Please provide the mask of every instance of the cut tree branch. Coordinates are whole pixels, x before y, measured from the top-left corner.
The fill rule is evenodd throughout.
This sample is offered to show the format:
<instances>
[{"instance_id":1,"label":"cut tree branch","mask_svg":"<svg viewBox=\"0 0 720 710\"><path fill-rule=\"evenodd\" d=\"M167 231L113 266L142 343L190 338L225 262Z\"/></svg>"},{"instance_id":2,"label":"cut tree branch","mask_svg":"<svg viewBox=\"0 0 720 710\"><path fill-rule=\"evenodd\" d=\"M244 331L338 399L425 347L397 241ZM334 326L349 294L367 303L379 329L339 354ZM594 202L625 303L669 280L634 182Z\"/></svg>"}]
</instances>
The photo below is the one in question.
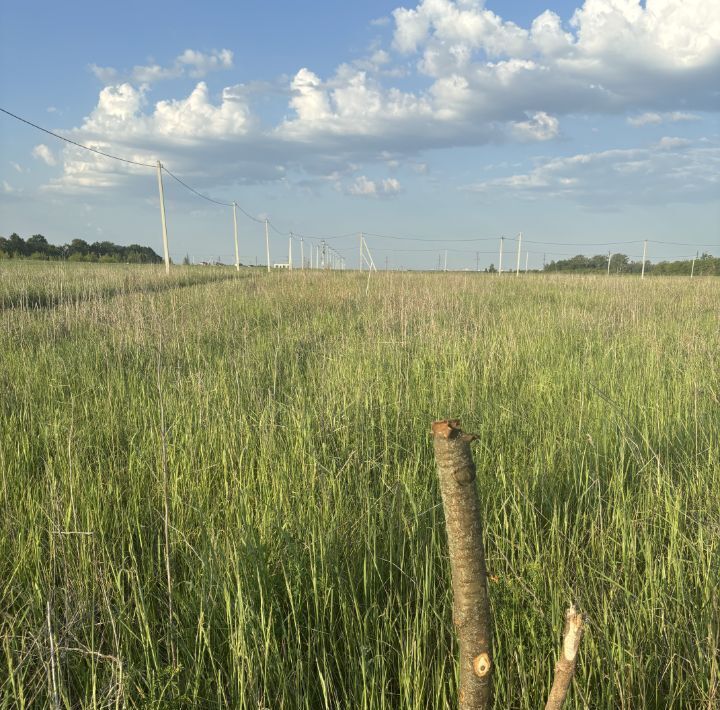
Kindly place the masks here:
<instances>
[{"instance_id":1,"label":"cut tree branch","mask_svg":"<svg viewBox=\"0 0 720 710\"><path fill-rule=\"evenodd\" d=\"M562 706L567 695L575 673L578 649L585 629L585 618L572 604L565 613L565 625L563 635L563 645L561 655L556 666L554 680L545 710L559 710Z\"/></svg>"},{"instance_id":2,"label":"cut tree branch","mask_svg":"<svg viewBox=\"0 0 720 710\"><path fill-rule=\"evenodd\" d=\"M469 444L477 437L462 431L458 420L443 420L432 423L433 442L443 503L450 556L454 600L453 617L460 646L459 710L482 710L492 707L492 620L487 588L487 578L479 501L475 484L476 472Z\"/></svg>"}]
</instances>

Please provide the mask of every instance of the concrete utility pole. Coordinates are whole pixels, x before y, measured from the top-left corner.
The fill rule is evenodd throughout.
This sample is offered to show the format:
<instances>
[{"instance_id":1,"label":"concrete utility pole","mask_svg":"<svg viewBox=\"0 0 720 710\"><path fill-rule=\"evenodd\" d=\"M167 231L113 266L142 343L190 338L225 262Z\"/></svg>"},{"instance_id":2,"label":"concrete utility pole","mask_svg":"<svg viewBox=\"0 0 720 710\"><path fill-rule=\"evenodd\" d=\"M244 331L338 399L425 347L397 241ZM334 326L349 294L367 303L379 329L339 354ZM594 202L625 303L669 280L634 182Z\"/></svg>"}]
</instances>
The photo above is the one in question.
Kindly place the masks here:
<instances>
[{"instance_id":1,"label":"concrete utility pole","mask_svg":"<svg viewBox=\"0 0 720 710\"><path fill-rule=\"evenodd\" d=\"M644 240L643 253L643 258L641 275L641 279L644 279L645 267L646 258L647 244L647 240Z\"/></svg>"},{"instance_id":2,"label":"concrete utility pole","mask_svg":"<svg viewBox=\"0 0 720 710\"><path fill-rule=\"evenodd\" d=\"M235 256L235 262L236 270L239 271L240 269L239 255L238 236L237 227L236 208L237 206L235 202L233 202L233 214L234 234Z\"/></svg>"},{"instance_id":3,"label":"concrete utility pole","mask_svg":"<svg viewBox=\"0 0 720 710\"><path fill-rule=\"evenodd\" d=\"M289 237L288 244L288 269L292 271L292 232L291 232Z\"/></svg>"},{"instance_id":4,"label":"concrete utility pole","mask_svg":"<svg viewBox=\"0 0 720 710\"><path fill-rule=\"evenodd\" d=\"M610 251L608 253L608 259L607 274L609 277L610 273L610 268L612 255Z\"/></svg>"},{"instance_id":5,"label":"concrete utility pole","mask_svg":"<svg viewBox=\"0 0 720 710\"><path fill-rule=\"evenodd\" d=\"M368 270L377 272L377 269L374 260L366 242L363 237L365 252L368 258Z\"/></svg>"},{"instance_id":6,"label":"concrete utility pole","mask_svg":"<svg viewBox=\"0 0 720 710\"><path fill-rule=\"evenodd\" d=\"M522 240L522 231L519 234L517 250L516 269L516 276L519 276L520 270L520 260Z\"/></svg>"},{"instance_id":7,"label":"concrete utility pole","mask_svg":"<svg viewBox=\"0 0 720 710\"><path fill-rule=\"evenodd\" d=\"M499 260L499 266L498 273L502 275L502 265L503 253L504 237L500 238Z\"/></svg>"},{"instance_id":8,"label":"concrete utility pole","mask_svg":"<svg viewBox=\"0 0 720 710\"><path fill-rule=\"evenodd\" d=\"M157 162L157 169L160 205L162 229L164 256L166 274L169 275L170 271L170 262L167 231L163 184L162 179L162 166L159 160Z\"/></svg>"},{"instance_id":9,"label":"concrete utility pole","mask_svg":"<svg viewBox=\"0 0 720 710\"><path fill-rule=\"evenodd\" d=\"M266 217L264 221L265 223L265 231L266 253L267 271L270 272L271 268L270 260L269 239L269 227L268 220Z\"/></svg>"},{"instance_id":10,"label":"concrete utility pole","mask_svg":"<svg viewBox=\"0 0 720 710\"><path fill-rule=\"evenodd\" d=\"M301 261L301 270L304 270L304 246L303 237L300 237L300 241Z\"/></svg>"},{"instance_id":11,"label":"concrete utility pole","mask_svg":"<svg viewBox=\"0 0 720 710\"><path fill-rule=\"evenodd\" d=\"M698 256L699 252L696 252L696 257L694 257L692 261L691 272L691 278L695 277L694 276L694 270L695 262Z\"/></svg>"}]
</instances>

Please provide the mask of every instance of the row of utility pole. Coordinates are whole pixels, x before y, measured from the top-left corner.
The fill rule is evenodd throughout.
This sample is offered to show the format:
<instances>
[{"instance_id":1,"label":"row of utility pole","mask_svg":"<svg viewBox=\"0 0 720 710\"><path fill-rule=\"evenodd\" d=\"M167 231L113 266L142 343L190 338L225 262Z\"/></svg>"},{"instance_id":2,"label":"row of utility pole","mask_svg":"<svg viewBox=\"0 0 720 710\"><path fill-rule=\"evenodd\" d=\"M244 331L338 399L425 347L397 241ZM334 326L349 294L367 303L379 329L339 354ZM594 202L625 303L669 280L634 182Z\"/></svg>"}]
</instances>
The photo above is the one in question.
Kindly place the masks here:
<instances>
[{"instance_id":1,"label":"row of utility pole","mask_svg":"<svg viewBox=\"0 0 720 710\"><path fill-rule=\"evenodd\" d=\"M309 269L339 269L344 270L346 266L345 259L323 241L319 244L311 245ZM168 275L170 270L170 261L162 173L162 164L158 159L157 168L165 268ZM377 270L374 261L365 241L364 234L359 232L359 270L362 271L366 265L369 270ZM240 270L237 218L237 203L232 201L235 256L235 269ZM266 217L264 224L267 272L271 270L269 238L269 221ZM516 266L515 274L519 276L522 250L522 232L519 232L517 240ZM282 267L293 270L292 242L295 237L291 231L288 243L288 262ZM504 237L500 237L498 274L503 274ZM648 240L644 240L641 273L641 279L644 279L647 256L647 246ZM299 239L300 245L300 268L305 269L304 242L302 235ZM610 276L612 258L615 254L608 251L607 275ZM445 248L443 271L447 271L448 250ZM691 278L693 278L697 255L692 261ZM529 254L526 250L525 265L525 273L528 269ZM480 253L476 251L476 270L479 271L479 259ZM545 261L543 256L543 267Z\"/></svg>"},{"instance_id":2,"label":"row of utility pole","mask_svg":"<svg viewBox=\"0 0 720 710\"><path fill-rule=\"evenodd\" d=\"M300 269L304 270L307 262L308 268L313 269L345 270L345 258L333 249L332 250L323 239L320 244L310 245L310 254L309 263L305 260L304 239L301 235L298 239L300 246ZM288 259L286 268L293 271L293 240L297 238L290 231L288 242ZM269 269L269 243L266 226L266 247L268 251L268 271Z\"/></svg>"},{"instance_id":3,"label":"row of utility pole","mask_svg":"<svg viewBox=\"0 0 720 710\"><path fill-rule=\"evenodd\" d=\"M323 240L321 244L311 245L309 268L322 269L339 269L343 270L346 268L345 259ZM162 174L163 166L160 160L156 163L158 183L164 256L165 270L168 275L170 271L170 259ZM237 218L238 204L234 201L228 205L232 207L233 215L233 227L235 258L235 268L240 271L240 263ZM269 235L269 221L266 217L263 222L264 226L266 254L266 266L268 273L271 269ZM288 247L288 259L287 264L278 265L291 270L293 269L293 257L292 242L296 237L290 231ZM304 270L306 263L304 253L304 238L299 236L300 248L300 268ZM365 243L361 234L361 245ZM367 251L369 258L371 264L372 258ZM375 268L374 263L371 268Z\"/></svg>"},{"instance_id":4,"label":"row of utility pole","mask_svg":"<svg viewBox=\"0 0 720 710\"><path fill-rule=\"evenodd\" d=\"M322 240L320 244L310 245L310 250L309 269L316 269L345 270L345 259ZM293 240L297 238L290 231L288 241L288 260L286 264L280 266L289 270L293 270ZM271 269L269 239L269 222L267 218L264 220L265 228L266 257L268 273ZM300 246L300 269L304 271L306 264L304 249L304 239L301 235L298 239Z\"/></svg>"}]
</instances>

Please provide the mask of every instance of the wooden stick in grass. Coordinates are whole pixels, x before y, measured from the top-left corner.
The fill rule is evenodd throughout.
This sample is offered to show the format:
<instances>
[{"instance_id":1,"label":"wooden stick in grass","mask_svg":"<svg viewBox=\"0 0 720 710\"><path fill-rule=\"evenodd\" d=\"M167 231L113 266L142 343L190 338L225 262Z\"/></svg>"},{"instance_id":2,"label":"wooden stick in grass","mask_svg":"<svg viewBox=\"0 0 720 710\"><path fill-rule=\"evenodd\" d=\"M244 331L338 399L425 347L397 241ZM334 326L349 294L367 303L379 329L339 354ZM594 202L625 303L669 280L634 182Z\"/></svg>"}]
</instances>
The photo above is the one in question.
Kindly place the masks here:
<instances>
[{"instance_id":1,"label":"wooden stick in grass","mask_svg":"<svg viewBox=\"0 0 720 710\"><path fill-rule=\"evenodd\" d=\"M476 472L469 445L476 437L461 431L459 420L443 420L432 423L433 442L444 510L451 566L454 602L453 617L460 646L459 710L477 710L490 708L492 703L492 622L487 587L487 578L479 503L475 482Z\"/></svg>"},{"instance_id":2,"label":"wooden stick in grass","mask_svg":"<svg viewBox=\"0 0 720 710\"><path fill-rule=\"evenodd\" d=\"M585 618L572 604L565 613L565 625L563 635L563 645L561 655L556 666L554 681L546 706L546 710L559 710L562 706L567 695L575 672L578 649L585 629Z\"/></svg>"}]
</instances>

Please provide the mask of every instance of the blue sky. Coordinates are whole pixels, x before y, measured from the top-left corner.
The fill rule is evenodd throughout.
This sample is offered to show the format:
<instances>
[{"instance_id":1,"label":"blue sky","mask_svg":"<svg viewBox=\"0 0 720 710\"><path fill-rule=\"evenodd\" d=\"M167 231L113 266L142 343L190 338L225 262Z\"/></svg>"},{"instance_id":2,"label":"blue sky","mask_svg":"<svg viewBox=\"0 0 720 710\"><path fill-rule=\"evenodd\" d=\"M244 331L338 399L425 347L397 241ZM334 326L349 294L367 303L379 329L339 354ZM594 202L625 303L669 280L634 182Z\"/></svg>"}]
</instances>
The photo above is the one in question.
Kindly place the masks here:
<instances>
[{"instance_id":1,"label":"blue sky","mask_svg":"<svg viewBox=\"0 0 720 710\"><path fill-rule=\"evenodd\" d=\"M621 251L640 257L643 239L650 240L649 258L688 256L700 249L720 254L720 6L701 0L588 0L583 4L465 0L419 0L415 2L257 2L178 5L174 3L5 2L0 13L0 106L81 143L142 162L160 161L194 187L222 201L236 201L257 218L269 217L279 230L320 237L363 231L376 235L423 236L423 241L367 237L377 262L394 266L433 267L446 247L451 269L497 264L497 238L523 232L531 267L567 254ZM0 235L41 233L58 244L76 237L161 246L156 177L152 170L127 166L76 149L2 115L0 121ZM231 210L205 202L165 178L171 253L232 261ZM244 262L264 259L263 229L256 222L240 218L241 254ZM331 241L356 266L356 237ZM285 260L288 240L273 231L272 259Z\"/></svg>"}]
</instances>

